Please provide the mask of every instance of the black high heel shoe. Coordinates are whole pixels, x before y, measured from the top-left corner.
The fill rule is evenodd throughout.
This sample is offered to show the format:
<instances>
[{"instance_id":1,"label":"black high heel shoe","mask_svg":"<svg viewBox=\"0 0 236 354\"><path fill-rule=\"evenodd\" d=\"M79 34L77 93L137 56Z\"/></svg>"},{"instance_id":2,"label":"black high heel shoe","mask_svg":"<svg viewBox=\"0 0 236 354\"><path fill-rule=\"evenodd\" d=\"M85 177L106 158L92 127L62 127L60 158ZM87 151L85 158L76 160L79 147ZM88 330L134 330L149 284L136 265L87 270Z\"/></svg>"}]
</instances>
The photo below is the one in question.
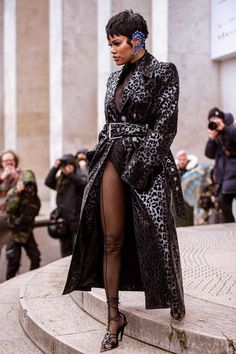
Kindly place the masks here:
<instances>
[{"instance_id":1,"label":"black high heel shoe","mask_svg":"<svg viewBox=\"0 0 236 354\"><path fill-rule=\"evenodd\" d=\"M115 317L110 319L109 322L110 324L110 321L119 321L120 318L124 319L123 320L123 324L118 327L116 333L111 333L107 328L107 331L101 343L101 347L100 352L104 352L118 347L119 343L119 341L122 341L123 336L125 327L127 326L127 321L125 316L123 313L119 312L119 315Z\"/></svg>"}]
</instances>

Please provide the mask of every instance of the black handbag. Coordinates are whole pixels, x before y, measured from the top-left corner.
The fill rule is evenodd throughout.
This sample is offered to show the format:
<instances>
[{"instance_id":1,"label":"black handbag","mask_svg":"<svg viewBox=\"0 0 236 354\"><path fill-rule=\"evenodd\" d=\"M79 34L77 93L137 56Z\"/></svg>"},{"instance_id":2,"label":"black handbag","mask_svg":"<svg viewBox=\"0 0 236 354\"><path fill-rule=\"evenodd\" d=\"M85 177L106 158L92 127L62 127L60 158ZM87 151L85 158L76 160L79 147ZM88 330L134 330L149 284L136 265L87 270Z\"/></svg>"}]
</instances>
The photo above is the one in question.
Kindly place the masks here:
<instances>
[{"instance_id":1,"label":"black handbag","mask_svg":"<svg viewBox=\"0 0 236 354\"><path fill-rule=\"evenodd\" d=\"M58 209L54 209L50 214L50 223L47 228L49 236L55 239L60 239L64 238L67 234L68 230L68 224L66 220L60 216Z\"/></svg>"}]
</instances>

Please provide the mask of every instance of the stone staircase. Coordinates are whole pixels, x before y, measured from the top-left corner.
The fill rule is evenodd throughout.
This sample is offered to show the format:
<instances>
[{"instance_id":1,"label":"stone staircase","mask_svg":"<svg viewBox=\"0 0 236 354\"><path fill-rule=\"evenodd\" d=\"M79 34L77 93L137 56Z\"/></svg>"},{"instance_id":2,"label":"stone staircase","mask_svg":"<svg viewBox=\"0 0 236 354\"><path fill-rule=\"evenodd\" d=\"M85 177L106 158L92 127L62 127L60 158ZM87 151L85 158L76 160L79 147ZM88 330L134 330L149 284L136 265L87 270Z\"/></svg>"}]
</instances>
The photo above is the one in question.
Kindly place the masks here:
<instances>
[{"instance_id":1,"label":"stone staircase","mask_svg":"<svg viewBox=\"0 0 236 354\"><path fill-rule=\"evenodd\" d=\"M235 277L235 270L232 262L228 262L229 256L235 258L235 226L217 226L213 228L199 227L179 230L181 234L180 245L183 256L183 270L185 287L187 314L183 321L179 322L172 319L169 313L169 309L155 310L146 310L144 306L144 296L142 292L120 292L121 309L127 317L128 323L123 339L118 348L111 353L153 354L169 353L184 354L236 354L236 331L235 320L236 316ZM41 353L56 354L99 353L100 343L105 333L106 315L106 303L103 289L94 289L90 292L75 292L66 296L61 295L70 262L70 257L59 260L37 270L19 276L0 285L0 354L28 354ZM192 271L189 270L189 259L192 259ZM195 246L196 241L200 249ZM212 284L208 290L208 283ZM219 258L218 248L221 256ZM219 264L217 269L215 263Z\"/></svg>"},{"instance_id":2,"label":"stone staircase","mask_svg":"<svg viewBox=\"0 0 236 354\"><path fill-rule=\"evenodd\" d=\"M21 287L20 294L20 311L19 315L22 326L32 341L38 347L45 353L67 354L84 353L99 353L100 343L105 333L105 325L88 312L81 308L73 296L69 295L62 296L61 294L65 281L69 260L64 258L40 269L30 277L26 283ZM113 354L120 353L130 353L134 354L139 353L156 354L167 353L165 351L124 335L123 341L119 347L113 350ZM95 296L93 307L101 306L100 311L103 309L103 303L97 304ZM106 316L106 309L103 314L105 322Z\"/></svg>"}]
</instances>

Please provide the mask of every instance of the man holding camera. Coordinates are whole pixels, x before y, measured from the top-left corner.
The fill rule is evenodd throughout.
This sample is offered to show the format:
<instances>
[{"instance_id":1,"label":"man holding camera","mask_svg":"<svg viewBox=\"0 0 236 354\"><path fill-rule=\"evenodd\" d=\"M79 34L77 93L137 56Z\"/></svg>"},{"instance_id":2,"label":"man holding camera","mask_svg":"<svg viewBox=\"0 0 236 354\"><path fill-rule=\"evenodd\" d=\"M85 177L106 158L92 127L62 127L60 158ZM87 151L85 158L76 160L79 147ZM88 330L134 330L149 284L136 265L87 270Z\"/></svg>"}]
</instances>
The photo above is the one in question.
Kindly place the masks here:
<instances>
[{"instance_id":1,"label":"man holding camera","mask_svg":"<svg viewBox=\"0 0 236 354\"><path fill-rule=\"evenodd\" d=\"M36 179L32 170L24 170L16 185L8 191L6 201L6 211L7 215L6 217L11 230L11 237L6 247L7 269L6 279L8 280L16 275L20 267L21 253L23 247L30 260L30 270L39 268L40 264L40 252L33 233L34 221L39 212L41 204L39 197L38 198Z\"/></svg>"},{"instance_id":2,"label":"man holding camera","mask_svg":"<svg viewBox=\"0 0 236 354\"><path fill-rule=\"evenodd\" d=\"M208 118L209 122L208 127L208 134L209 138L205 150L205 155L211 159L215 159L215 173L214 180L215 178L217 199L220 207L223 213L223 223L234 222L234 216L232 210L232 206L233 200L236 195L236 125L235 127L232 114L222 112L219 108L215 107L209 111Z\"/></svg>"},{"instance_id":3,"label":"man holding camera","mask_svg":"<svg viewBox=\"0 0 236 354\"><path fill-rule=\"evenodd\" d=\"M57 191L56 201L57 207L57 215L61 218L65 219L67 225L65 235L60 236L61 255L64 257L72 254L74 243L75 234L77 229L84 188L87 182L87 176L77 171L77 165L76 158L71 154L65 154L61 158L56 160L54 166L50 170L45 180L45 185Z\"/></svg>"}]
</instances>

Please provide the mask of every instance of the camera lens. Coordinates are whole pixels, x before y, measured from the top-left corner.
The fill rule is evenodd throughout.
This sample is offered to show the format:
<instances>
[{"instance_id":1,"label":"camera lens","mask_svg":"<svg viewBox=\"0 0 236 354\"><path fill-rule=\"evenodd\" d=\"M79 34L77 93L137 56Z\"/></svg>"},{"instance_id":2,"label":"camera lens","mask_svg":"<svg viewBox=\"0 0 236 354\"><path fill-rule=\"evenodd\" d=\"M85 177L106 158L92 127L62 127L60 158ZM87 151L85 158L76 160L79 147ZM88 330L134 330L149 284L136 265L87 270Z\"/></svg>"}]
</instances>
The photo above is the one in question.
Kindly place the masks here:
<instances>
[{"instance_id":1,"label":"camera lens","mask_svg":"<svg viewBox=\"0 0 236 354\"><path fill-rule=\"evenodd\" d=\"M208 127L208 129L212 130L216 130L217 128L217 124L214 122L209 122Z\"/></svg>"}]
</instances>

